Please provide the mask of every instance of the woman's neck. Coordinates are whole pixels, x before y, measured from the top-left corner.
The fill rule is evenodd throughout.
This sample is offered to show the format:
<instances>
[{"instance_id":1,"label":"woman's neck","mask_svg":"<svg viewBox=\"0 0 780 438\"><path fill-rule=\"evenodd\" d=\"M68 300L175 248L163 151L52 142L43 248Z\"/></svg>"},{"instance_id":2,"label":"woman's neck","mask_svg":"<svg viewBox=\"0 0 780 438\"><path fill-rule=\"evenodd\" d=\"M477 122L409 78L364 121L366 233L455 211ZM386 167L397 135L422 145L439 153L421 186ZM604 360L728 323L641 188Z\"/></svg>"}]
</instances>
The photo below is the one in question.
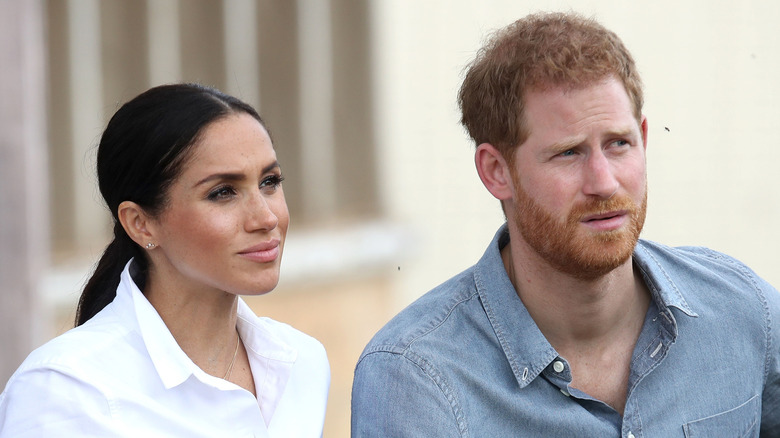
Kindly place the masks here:
<instances>
[{"instance_id":1,"label":"woman's neck","mask_svg":"<svg viewBox=\"0 0 780 438\"><path fill-rule=\"evenodd\" d=\"M180 347L196 365L209 374L222 378L235 354L238 337L236 328L238 299L236 295L211 289L186 287L180 284L173 284L165 281L165 277L150 270L144 293L148 300L156 310Z\"/></svg>"}]
</instances>

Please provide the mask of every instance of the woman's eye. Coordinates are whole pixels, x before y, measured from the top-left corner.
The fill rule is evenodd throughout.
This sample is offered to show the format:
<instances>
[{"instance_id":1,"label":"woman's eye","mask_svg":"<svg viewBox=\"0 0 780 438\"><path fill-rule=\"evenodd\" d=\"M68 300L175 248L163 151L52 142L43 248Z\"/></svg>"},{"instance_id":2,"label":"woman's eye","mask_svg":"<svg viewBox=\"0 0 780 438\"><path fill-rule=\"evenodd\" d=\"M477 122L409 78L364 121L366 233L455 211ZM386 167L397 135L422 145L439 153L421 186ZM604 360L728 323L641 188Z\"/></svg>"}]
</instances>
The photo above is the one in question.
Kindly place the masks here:
<instances>
[{"instance_id":1,"label":"woman's eye","mask_svg":"<svg viewBox=\"0 0 780 438\"><path fill-rule=\"evenodd\" d=\"M235 191L232 187L226 186L224 187L219 187L215 189L208 194L208 199L213 201L226 199L230 198L235 195Z\"/></svg>"},{"instance_id":2,"label":"woman's eye","mask_svg":"<svg viewBox=\"0 0 780 438\"><path fill-rule=\"evenodd\" d=\"M284 179L282 175L278 175L274 174L267 177L262 180L260 184L260 189L265 189L272 192L276 190L282 183Z\"/></svg>"}]
</instances>

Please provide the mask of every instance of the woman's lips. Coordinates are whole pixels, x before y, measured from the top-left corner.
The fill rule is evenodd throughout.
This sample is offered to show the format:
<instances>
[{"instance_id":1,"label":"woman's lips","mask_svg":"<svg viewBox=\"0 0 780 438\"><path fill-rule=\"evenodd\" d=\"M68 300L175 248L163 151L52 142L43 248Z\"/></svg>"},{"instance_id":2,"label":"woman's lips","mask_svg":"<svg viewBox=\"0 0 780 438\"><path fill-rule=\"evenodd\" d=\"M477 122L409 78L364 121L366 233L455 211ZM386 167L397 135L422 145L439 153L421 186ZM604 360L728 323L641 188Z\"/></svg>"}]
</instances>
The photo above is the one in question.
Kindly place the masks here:
<instances>
[{"instance_id":1,"label":"woman's lips","mask_svg":"<svg viewBox=\"0 0 780 438\"><path fill-rule=\"evenodd\" d=\"M239 255L250 260L263 263L272 262L278 258L280 251L280 239L273 239L273 240L256 245L239 252Z\"/></svg>"}]
</instances>

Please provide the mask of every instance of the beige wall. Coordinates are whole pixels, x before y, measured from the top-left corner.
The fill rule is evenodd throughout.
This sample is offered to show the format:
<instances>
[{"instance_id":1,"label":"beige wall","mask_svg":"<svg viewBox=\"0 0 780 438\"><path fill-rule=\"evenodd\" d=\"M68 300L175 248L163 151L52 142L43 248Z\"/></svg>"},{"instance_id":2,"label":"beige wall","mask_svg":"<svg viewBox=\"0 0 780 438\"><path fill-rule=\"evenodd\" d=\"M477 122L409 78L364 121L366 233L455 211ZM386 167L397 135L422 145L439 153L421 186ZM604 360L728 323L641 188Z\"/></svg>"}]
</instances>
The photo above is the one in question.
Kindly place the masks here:
<instances>
[{"instance_id":1,"label":"beige wall","mask_svg":"<svg viewBox=\"0 0 780 438\"><path fill-rule=\"evenodd\" d=\"M498 204L482 187L472 166L472 147L459 125L455 97L464 66L473 56L487 32L535 10L574 10L595 17L619 34L634 55L644 79L649 126L648 157L650 192L648 219L643 237L674 245L706 245L742 259L775 285L780 284L780 272L773 246L780 243L780 195L776 190L780 184L780 146L775 127L780 116L780 80L780 35L774 23L780 20L780 4L762 1L732 2L688 1L625 2L621 1L435 1L373 2L376 49L372 53L376 70L376 110L380 155L389 166L382 168L382 194L392 216L416 230L416 250L406 275L398 280L400 298L408 301L441 280L476 261L502 218Z\"/></svg>"}]
</instances>

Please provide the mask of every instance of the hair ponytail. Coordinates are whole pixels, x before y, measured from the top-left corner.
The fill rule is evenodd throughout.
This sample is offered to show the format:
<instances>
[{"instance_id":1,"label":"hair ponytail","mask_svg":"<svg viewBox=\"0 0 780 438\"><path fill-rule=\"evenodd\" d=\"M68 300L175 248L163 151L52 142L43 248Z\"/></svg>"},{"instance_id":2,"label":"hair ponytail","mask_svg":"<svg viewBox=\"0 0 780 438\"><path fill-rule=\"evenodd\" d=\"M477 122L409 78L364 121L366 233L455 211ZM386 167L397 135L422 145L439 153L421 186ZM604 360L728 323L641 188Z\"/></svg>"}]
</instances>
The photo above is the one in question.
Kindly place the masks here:
<instances>
[{"instance_id":1,"label":"hair ponytail","mask_svg":"<svg viewBox=\"0 0 780 438\"><path fill-rule=\"evenodd\" d=\"M191 147L204 127L226 115L239 112L249 114L264 126L263 121L251 106L233 97L211 88L195 84L175 84L154 87L126 103L113 115L101 137L97 155L97 174L100 191L114 220L114 239L106 248L84 289L78 304L75 323L77 327L84 323L114 300L122 271L129 260L134 258L134 266L141 274L139 288L143 290L149 263L145 251L126 234L117 217L119 205L125 201L133 201L152 217L159 215L166 205L168 189L178 176L191 153Z\"/></svg>"},{"instance_id":2,"label":"hair ponytail","mask_svg":"<svg viewBox=\"0 0 780 438\"><path fill-rule=\"evenodd\" d=\"M76 313L75 326L79 326L94 316L114 299L123 269L130 259L135 258L136 263L139 264L142 272L146 271L146 258L139 246L128 237L118 220L114 227L114 239L106 248L96 266L95 270L85 286L79 301Z\"/></svg>"}]
</instances>

